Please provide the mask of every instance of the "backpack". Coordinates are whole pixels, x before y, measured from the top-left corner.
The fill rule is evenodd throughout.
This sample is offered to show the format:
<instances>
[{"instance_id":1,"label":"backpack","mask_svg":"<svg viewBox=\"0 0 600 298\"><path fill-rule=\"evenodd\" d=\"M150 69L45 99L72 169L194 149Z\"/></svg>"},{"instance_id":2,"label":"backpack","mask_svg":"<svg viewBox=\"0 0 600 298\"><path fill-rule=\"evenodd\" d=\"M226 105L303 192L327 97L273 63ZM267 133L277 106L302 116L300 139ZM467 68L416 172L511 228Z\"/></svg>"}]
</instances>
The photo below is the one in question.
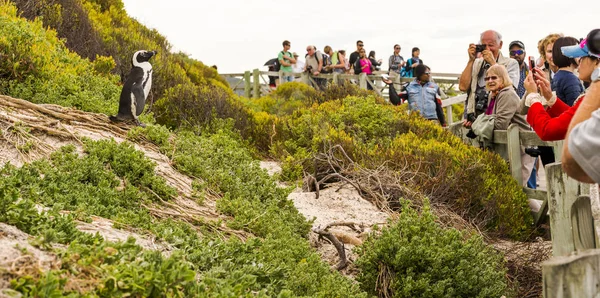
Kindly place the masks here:
<instances>
[{"instance_id":1,"label":"backpack","mask_svg":"<svg viewBox=\"0 0 600 298\"><path fill-rule=\"evenodd\" d=\"M280 64L279 59L276 59L275 63L274 64L274 71L279 72L281 67L281 62ZM286 54L282 51L280 52L284 55Z\"/></svg>"},{"instance_id":2,"label":"backpack","mask_svg":"<svg viewBox=\"0 0 600 298\"><path fill-rule=\"evenodd\" d=\"M326 71L324 66L331 65L331 59L328 54L321 53L322 56L323 62L322 67L322 71L319 73L330 73L333 71ZM319 59L317 53L319 53L321 52L316 51L314 55L316 61L319 63ZM306 54L304 59L308 59L309 55L310 54Z\"/></svg>"},{"instance_id":3,"label":"backpack","mask_svg":"<svg viewBox=\"0 0 600 298\"><path fill-rule=\"evenodd\" d=\"M362 70L360 63L360 58L357 58L355 62L354 63L354 74L358 75L359 74L363 71Z\"/></svg>"}]
</instances>

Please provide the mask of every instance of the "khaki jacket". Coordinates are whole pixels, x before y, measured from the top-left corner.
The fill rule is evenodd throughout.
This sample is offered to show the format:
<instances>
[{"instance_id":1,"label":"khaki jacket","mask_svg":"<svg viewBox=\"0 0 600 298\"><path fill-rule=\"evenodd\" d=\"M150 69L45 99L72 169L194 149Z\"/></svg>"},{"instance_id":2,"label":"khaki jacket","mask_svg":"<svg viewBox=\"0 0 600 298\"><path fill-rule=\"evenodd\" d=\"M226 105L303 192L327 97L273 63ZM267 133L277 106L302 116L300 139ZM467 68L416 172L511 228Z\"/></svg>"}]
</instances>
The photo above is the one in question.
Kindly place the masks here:
<instances>
[{"instance_id":1,"label":"khaki jacket","mask_svg":"<svg viewBox=\"0 0 600 298\"><path fill-rule=\"evenodd\" d=\"M471 91L467 99L467 113L475 113L475 92L477 85L478 78L477 76L484 61L483 58L478 58L473 62L472 75L470 89ZM519 71L519 64L515 59L509 58L504 57L500 51L497 63L504 66L505 66L512 81L515 88L518 88L520 78Z\"/></svg>"},{"instance_id":2,"label":"khaki jacket","mask_svg":"<svg viewBox=\"0 0 600 298\"><path fill-rule=\"evenodd\" d=\"M494 130L505 130L513 123L517 124L520 130L530 131L531 129L524 116L517 113L520 105L520 99L512 86L508 86L499 91L497 95L493 112L496 117L494 126ZM488 99L488 105L489 105L492 97L491 93Z\"/></svg>"}]
</instances>

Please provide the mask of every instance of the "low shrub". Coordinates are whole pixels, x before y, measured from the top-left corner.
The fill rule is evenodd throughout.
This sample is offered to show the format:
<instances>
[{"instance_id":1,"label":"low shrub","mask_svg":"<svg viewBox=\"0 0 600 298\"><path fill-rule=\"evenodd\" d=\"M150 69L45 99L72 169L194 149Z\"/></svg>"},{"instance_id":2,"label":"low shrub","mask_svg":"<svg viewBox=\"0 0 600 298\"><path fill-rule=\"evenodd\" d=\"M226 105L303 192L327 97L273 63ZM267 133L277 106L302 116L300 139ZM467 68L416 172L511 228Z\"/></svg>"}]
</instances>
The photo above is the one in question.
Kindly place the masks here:
<instances>
[{"instance_id":1,"label":"low shrub","mask_svg":"<svg viewBox=\"0 0 600 298\"><path fill-rule=\"evenodd\" d=\"M532 219L525 196L519 184L510 175L506 162L498 156L464 144L461 140L431 121L427 121L415 113L406 114L401 107L382 104L377 97L348 97L342 100L326 102L320 105L302 109L279 119L271 153L284 161L283 169L284 177L295 179L302 176L303 172L314 173L313 162L303 162L318 153L325 153L332 145L341 145L348 157L359 165L374 170L384 166L388 170L415 173L415 178L406 182L406 186L427 196L437 203L443 203L468 220L474 222L487 231L516 238L527 237L532 227Z\"/></svg>"},{"instance_id":2,"label":"low shrub","mask_svg":"<svg viewBox=\"0 0 600 298\"><path fill-rule=\"evenodd\" d=\"M502 256L491 247L487 246L479 235L467 235L455 229L443 229L436 223L436 219L430 210L429 203L425 202L420 215L405 202L397 220L391 222L389 227L382 230L380 235L371 235L357 250L359 257L355 265L361 270L357 278L362 289L373 295L381 297L500 297L507 291L506 278L506 270L503 264Z\"/></svg>"}]
</instances>

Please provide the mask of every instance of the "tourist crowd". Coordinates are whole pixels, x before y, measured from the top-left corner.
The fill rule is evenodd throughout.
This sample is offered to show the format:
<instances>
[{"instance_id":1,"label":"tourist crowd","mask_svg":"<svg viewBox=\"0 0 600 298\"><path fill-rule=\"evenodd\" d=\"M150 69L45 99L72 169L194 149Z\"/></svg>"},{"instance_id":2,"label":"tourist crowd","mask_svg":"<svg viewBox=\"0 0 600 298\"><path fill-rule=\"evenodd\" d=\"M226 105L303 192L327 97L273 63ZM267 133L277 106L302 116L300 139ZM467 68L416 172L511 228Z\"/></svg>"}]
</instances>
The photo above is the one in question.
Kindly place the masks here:
<instances>
[{"instance_id":1,"label":"tourist crowd","mask_svg":"<svg viewBox=\"0 0 600 298\"><path fill-rule=\"evenodd\" d=\"M509 57L504 56L501 51L503 44L502 35L494 30L485 31L480 36L479 44L470 44L467 49L468 60L459 80L459 89L467 94L462 124L470 130L468 136L483 147L491 147L502 156L508 154L492 142L493 130L505 130L513 123L522 131L534 130L543 141L566 140L562 156L563 168L567 174L585 182L600 182L600 158L595 155L600 146L600 107L600 70L600 29L594 29L583 40L557 34L551 34L539 40L537 48L540 58L527 57L525 45L518 40L510 42L508 47ZM397 105L407 100L409 110L419 113L425 118L445 125L444 113L442 112L439 88L430 78L430 68L419 58L420 48L412 48L411 57L406 60L400 55L401 47L396 43L388 60L388 73L383 75L383 81L390 86L390 102ZM293 73L307 72L315 76L324 73L372 74L381 68L382 59L377 59L375 51L366 52L363 41L359 40L356 44L356 50L348 56L344 50L335 51L329 46L325 46L322 53L313 45L307 45L303 62L297 53L290 51L290 41L283 41L283 48L271 70L283 71L282 82L294 81ZM536 170L539 159L543 165L555 162L553 148L537 147L521 148L523 185L536 188ZM415 77L401 92L396 92L393 78L398 77ZM323 86L324 80L316 78L317 84Z\"/></svg>"}]
</instances>

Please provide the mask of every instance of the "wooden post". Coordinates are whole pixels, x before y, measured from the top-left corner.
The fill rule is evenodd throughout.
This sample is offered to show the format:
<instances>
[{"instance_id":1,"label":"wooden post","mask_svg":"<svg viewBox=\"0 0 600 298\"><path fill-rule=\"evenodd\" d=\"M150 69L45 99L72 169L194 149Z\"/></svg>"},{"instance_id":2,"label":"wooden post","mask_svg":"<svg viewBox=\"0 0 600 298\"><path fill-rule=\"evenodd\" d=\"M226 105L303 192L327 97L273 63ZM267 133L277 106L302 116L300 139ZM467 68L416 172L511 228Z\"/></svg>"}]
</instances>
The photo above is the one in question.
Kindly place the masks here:
<instances>
[{"instance_id":1,"label":"wooden post","mask_svg":"<svg viewBox=\"0 0 600 298\"><path fill-rule=\"evenodd\" d=\"M244 95L246 98L250 98L251 96L251 88L252 88L250 79L251 77L251 72L249 71L245 71L244 74Z\"/></svg>"},{"instance_id":2,"label":"wooden post","mask_svg":"<svg viewBox=\"0 0 600 298\"><path fill-rule=\"evenodd\" d=\"M366 73L361 73L358 75L359 79L359 87L362 89L367 89L367 77Z\"/></svg>"},{"instance_id":3,"label":"wooden post","mask_svg":"<svg viewBox=\"0 0 600 298\"><path fill-rule=\"evenodd\" d=\"M310 85L308 86L312 85L310 83L310 81L308 72L302 72L301 75L301 81L305 84Z\"/></svg>"},{"instance_id":4,"label":"wooden post","mask_svg":"<svg viewBox=\"0 0 600 298\"><path fill-rule=\"evenodd\" d=\"M593 249L582 252L577 255L566 257L554 257L542 264L543 284L543 297L548 298L571 297L599 297L600 293L600 288L598 284L600 280L600 249Z\"/></svg>"},{"instance_id":5,"label":"wooden post","mask_svg":"<svg viewBox=\"0 0 600 298\"><path fill-rule=\"evenodd\" d=\"M452 105L450 105L446 107L446 119L447 125L449 125L453 124L453 118Z\"/></svg>"},{"instance_id":6,"label":"wooden post","mask_svg":"<svg viewBox=\"0 0 600 298\"><path fill-rule=\"evenodd\" d=\"M571 207L571 221L574 238L573 238L575 250L579 251L596 248L596 236L590 201L590 196L580 196L575 201Z\"/></svg>"},{"instance_id":7,"label":"wooden post","mask_svg":"<svg viewBox=\"0 0 600 298\"><path fill-rule=\"evenodd\" d=\"M563 148L563 141L561 140L562 141L557 141L553 147L554 154L555 158L556 163L557 162L561 161Z\"/></svg>"},{"instance_id":8,"label":"wooden post","mask_svg":"<svg viewBox=\"0 0 600 298\"><path fill-rule=\"evenodd\" d=\"M574 240L571 217L571 208L577 197L578 185L577 181L567 176L562 170L561 163L553 163L545 167L546 171L549 210L550 218L550 225L552 233L552 242L553 256L566 256L575 251Z\"/></svg>"},{"instance_id":9,"label":"wooden post","mask_svg":"<svg viewBox=\"0 0 600 298\"><path fill-rule=\"evenodd\" d=\"M519 136L519 127L515 124L511 124L507 130L507 146L508 156L511 173L517 182L521 185L523 184L522 174L521 167L522 169L521 152L521 148Z\"/></svg>"},{"instance_id":10,"label":"wooden post","mask_svg":"<svg viewBox=\"0 0 600 298\"><path fill-rule=\"evenodd\" d=\"M276 85L279 86L283 81L283 71L281 70L279 70L278 75L278 81Z\"/></svg>"},{"instance_id":11,"label":"wooden post","mask_svg":"<svg viewBox=\"0 0 600 298\"><path fill-rule=\"evenodd\" d=\"M256 98L260 98L260 74L259 69L254 69L253 72L253 98L258 99Z\"/></svg>"},{"instance_id":12,"label":"wooden post","mask_svg":"<svg viewBox=\"0 0 600 298\"><path fill-rule=\"evenodd\" d=\"M339 82L339 73L335 72L333 72L332 84L338 84Z\"/></svg>"}]
</instances>

